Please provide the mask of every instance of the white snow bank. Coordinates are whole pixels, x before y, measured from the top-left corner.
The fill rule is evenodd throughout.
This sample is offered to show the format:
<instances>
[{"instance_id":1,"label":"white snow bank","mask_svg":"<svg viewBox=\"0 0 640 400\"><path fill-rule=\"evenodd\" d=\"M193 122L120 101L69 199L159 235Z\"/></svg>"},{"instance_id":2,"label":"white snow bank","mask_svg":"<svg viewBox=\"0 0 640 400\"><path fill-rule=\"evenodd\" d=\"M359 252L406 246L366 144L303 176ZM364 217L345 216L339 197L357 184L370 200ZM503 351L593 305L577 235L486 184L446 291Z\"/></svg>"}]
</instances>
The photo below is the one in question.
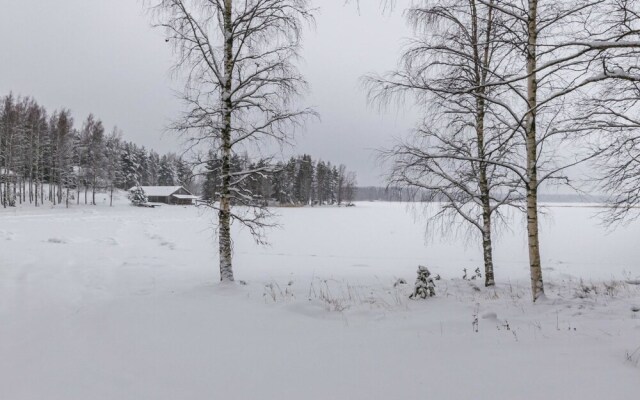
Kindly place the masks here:
<instances>
[{"instance_id":1,"label":"white snow bank","mask_svg":"<svg viewBox=\"0 0 640 400\"><path fill-rule=\"evenodd\" d=\"M575 399L632 399L640 393L640 315L631 308L640 303L640 286L623 283L626 278L640 275L639 248L634 245L640 229L634 226L606 235L590 217L590 209L552 208L541 233L548 301L537 305L530 304L523 231L517 230L496 243L496 289L486 289L461 279L463 267L472 270L481 265L481 250L449 239L434 238L425 246L422 225L415 225L402 204L364 203L352 208L306 208L278 209L284 229L271 232L272 247L256 247L242 230L235 241L237 278L247 281L247 285L218 286L216 240L209 228L212 216L194 208L170 207L143 209L126 206L89 208L90 214L77 209L0 211L3 227L14 239L2 248L0 275L0 399L94 400L233 399ZM425 301L408 301L411 285L393 285L400 278L413 282L418 264L424 264L444 279L436 282L436 297ZM46 243L49 238L70 238L63 247Z\"/></svg>"}]
</instances>

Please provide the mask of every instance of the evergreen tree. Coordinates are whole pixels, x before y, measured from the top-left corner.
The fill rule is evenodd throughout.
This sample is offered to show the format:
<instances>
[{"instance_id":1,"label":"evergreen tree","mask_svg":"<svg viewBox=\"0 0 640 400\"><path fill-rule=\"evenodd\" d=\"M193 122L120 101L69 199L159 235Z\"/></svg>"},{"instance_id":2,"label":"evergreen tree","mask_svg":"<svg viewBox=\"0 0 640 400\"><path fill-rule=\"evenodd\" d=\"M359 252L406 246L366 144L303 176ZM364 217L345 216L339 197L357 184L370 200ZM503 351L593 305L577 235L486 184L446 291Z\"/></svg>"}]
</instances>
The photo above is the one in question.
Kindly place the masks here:
<instances>
[{"instance_id":1,"label":"evergreen tree","mask_svg":"<svg viewBox=\"0 0 640 400\"><path fill-rule=\"evenodd\" d=\"M145 204L149 201L148 200L144 191L140 185L136 185L134 189L132 189L129 195L129 199L134 206L140 206Z\"/></svg>"},{"instance_id":2,"label":"evergreen tree","mask_svg":"<svg viewBox=\"0 0 640 400\"><path fill-rule=\"evenodd\" d=\"M139 181L140 177L138 174L139 166L138 162L138 158L132 143L125 142L122 149L121 156L121 172L122 176L125 186L125 188L129 188L135 185Z\"/></svg>"},{"instance_id":3,"label":"evergreen tree","mask_svg":"<svg viewBox=\"0 0 640 400\"><path fill-rule=\"evenodd\" d=\"M176 183L176 176L175 165L170 157L166 155L163 155L160 160L158 172L158 186L174 186Z\"/></svg>"},{"instance_id":4,"label":"evergreen tree","mask_svg":"<svg viewBox=\"0 0 640 400\"><path fill-rule=\"evenodd\" d=\"M435 286L434 277L432 277L430 272L427 267L419 266L417 273L418 275L415 283L414 292L410 296L411 299L424 299L435 296ZM435 280L440 279L436 275Z\"/></svg>"}]
</instances>

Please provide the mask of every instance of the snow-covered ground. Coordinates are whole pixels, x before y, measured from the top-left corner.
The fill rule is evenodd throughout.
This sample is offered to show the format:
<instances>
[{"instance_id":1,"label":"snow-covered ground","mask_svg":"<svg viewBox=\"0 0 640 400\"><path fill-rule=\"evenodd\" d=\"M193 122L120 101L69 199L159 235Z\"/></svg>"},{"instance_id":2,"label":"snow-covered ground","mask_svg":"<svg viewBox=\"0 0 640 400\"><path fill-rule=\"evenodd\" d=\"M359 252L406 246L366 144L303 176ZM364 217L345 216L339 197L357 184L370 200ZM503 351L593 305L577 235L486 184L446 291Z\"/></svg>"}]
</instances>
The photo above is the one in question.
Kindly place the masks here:
<instances>
[{"instance_id":1,"label":"snow-covered ground","mask_svg":"<svg viewBox=\"0 0 640 400\"><path fill-rule=\"evenodd\" d=\"M0 400L289 399L634 399L640 397L640 310L640 286L623 282L640 279L640 223L608 233L592 218L595 207L549 207L542 229L542 249L548 301L534 306L530 301L525 239L518 220L515 230L504 232L495 245L497 289L486 290L479 282L461 280L463 268L482 267L480 248L461 239L425 238L424 228L402 204L362 203L352 208L279 208L281 228L270 232L271 247L254 246L247 232L237 231L235 246L236 279L247 282L226 288L217 284L217 258L210 213L190 207L133 208L121 202L116 207L24 208L0 210ZM407 300L412 285L392 285L400 277L412 284L418 264L426 265L443 278L437 282L437 297L426 301Z\"/></svg>"}]
</instances>

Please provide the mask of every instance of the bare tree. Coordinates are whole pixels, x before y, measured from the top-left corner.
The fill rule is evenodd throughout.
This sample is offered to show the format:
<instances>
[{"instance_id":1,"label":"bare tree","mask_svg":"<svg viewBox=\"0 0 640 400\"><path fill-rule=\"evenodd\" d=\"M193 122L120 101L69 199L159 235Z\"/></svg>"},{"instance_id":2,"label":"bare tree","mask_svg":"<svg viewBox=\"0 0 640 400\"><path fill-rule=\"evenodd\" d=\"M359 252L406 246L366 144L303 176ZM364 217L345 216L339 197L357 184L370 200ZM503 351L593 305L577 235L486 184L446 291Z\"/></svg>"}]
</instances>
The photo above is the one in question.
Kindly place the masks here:
<instances>
[{"instance_id":1,"label":"bare tree","mask_svg":"<svg viewBox=\"0 0 640 400\"><path fill-rule=\"evenodd\" d=\"M596 88L619 81L637 82L636 65L640 43L638 39L639 3L626 0L572 0L568 1L534 0L515 2L508 0L477 0L477 5L481 4L489 9L494 16L494 28L502 32L496 42L511 49L508 53L508 68L502 69L489 68L486 81L477 88L498 89L499 96L487 92L471 91L480 99L484 98L504 131L500 143L511 148L517 156L509 159L484 159L478 156L455 156L457 160L491 164L508 171L521 183L526 199L527 226L532 295L534 301L544 296L538 229L538 191L544 185L553 182L570 183L566 170L606 152L606 145L594 152L589 149L593 136L600 132L598 124L593 122L601 112L614 120L622 118L601 107L606 97L594 98L593 93L604 93ZM584 108L584 98L589 98L592 108ZM442 154L444 158L451 159L450 155ZM468 37L471 30L463 30Z\"/></svg>"},{"instance_id":2,"label":"bare tree","mask_svg":"<svg viewBox=\"0 0 640 400\"><path fill-rule=\"evenodd\" d=\"M344 187L343 198L347 205L352 205L356 195L357 187L357 180L355 172L348 172L345 177L344 182Z\"/></svg>"},{"instance_id":3,"label":"bare tree","mask_svg":"<svg viewBox=\"0 0 640 400\"><path fill-rule=\"evenodd\" d=\"M504 142L508 132L501 123L501 111L486 99L500 99L505 89L486 86L487 81L500 70L504 74L513 49L501 41L506 23L497 24L492 0L485 4L477 0L456 1L452 0L419 1L405 12L415 36L402 55L399 69L384 76L370 76L365 80L371 100L384 105L393 99L404 100L408 95L425 110L424 120L411 139L403 141L393 148L382 152L382 159L390 164L389 185L405 189L421 200L444 202L438 211L430 217L430 224L440 222L446 232L459 225L456 221L463 221L464 225L480 233L482 242L486 286L494 286L492 230L494 214L501 219L500 208L505 205L511 205L518 194L518 183L511 172L496 163L512 157L515 152L513 144Z\"/></svg>"},{"instance_id":4,"label":"bare tree","mask_svg":"<svg viewBox=\"0 0 640 400\"><path fill-rule=\"evenodd\" d=\"M633 221L640 217L639 209L640 201L640 136L637 132L627 132L616 135L613 139L612 143L602 155L595 160L596 170L600 172L598 176L599 185L608 195L608 210L601 214L606 225L612 226ZM630 122L640 128L637 119Z\"/></svg>"},{"instance_id":5,"label":"bare tree","mask_svg":"<svg viewBox=\"0 0 640 400\"><path fill-rule=\"evenodd\" d=\"M590 99L599 86L620 80L637 81L637 76L630 72L611 68L619 62L632 63L637 62L640 43L638 39L639 2L620 0L576 0L561 2L546 0L530 0L521 3L504 0L495 0L494 9L508 24L509 32L503 40L521 53L522 72L509 76L494 76L484 85L509 88L514 96L507 102L497 102L512 120L504 121L514 137L521 136L523 162L502 163L517 175L525 188L527 224L532 296L534 301L544 296L538 227L538 192L542 185L551 182L571 183L565 170L594 158L603 151L591 152L585 146L599 130L593 123L593 113L582 108L585 97ZM489 0L481 0L484 4L491 5ZM601 102L592 98L594 105Z\"/></svg>"},{"instance_id":6,"label":"bare tree","mask_svg":"<svg viewBox=\"0 0 640 400\"><path fill-rule=\"evenodd\" d=\"M639 218L640 192L640 117L640 83L636 80L617 80L602 86L600 91L585 100L583 104L583 114L588 115L591 127L599 132L598 137L591 141L594 154L598 154L591 165L596 174L596 189L608 194L608 210L600 214L606 225L610 227L631 222ZM625 65L619 61L615 67L609 69L608 73L615 74L620 72L636 74L640 71L640 63L636 61Z\"/></svg>"},{"instance_id":7,"label":"bare tree","mask_svg":"<svg viewBox=\"0 0 640 400\"><path fill-rule=\"evenodd\" d=\"M300 47L302 23L314 19L307 0L162 0L155 8L159 26L166 29L167 39L173 46L177 57L176 70L187 76L182 98L187 109L183 117L173 125L174 129L189 136L189 149L206 146L208 151L221 159L221 189L208 204L218 211L218 231L221 281L233 281L231 223L236 221L248 228L258 242L264 242L264 228L268 226L269 210L260 202L256 202L251 193L243 189L243 182L256 174L268 172L262 166L252 170L231 171L232 156L259 147L263 150L271 141L280 145L289 141L293 131L302 125L307 117L315 113L309 109L297 109L293 103L307 85L294 64Z\"/></svg>"}]
</instances>

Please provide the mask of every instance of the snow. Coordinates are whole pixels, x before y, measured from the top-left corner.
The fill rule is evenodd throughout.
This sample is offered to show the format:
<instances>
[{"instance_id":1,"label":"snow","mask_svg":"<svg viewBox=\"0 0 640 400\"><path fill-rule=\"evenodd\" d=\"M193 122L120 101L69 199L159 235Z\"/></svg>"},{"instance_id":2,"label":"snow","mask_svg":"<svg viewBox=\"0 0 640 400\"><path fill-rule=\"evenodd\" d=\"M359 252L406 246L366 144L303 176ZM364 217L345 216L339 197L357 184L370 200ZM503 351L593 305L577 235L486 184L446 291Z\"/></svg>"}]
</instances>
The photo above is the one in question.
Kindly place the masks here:
<instances>
[{"instance_id":1,"label":"snow","mask_svg":"<svg viewBox=\"0 0 640 400\"><path fill-rule=\"evenodd\" d=\"M215 213L194 207L168 206L152 209L127 206L124 198L114 207L20 208L0 210L0 399L109 399L542 399L632 399L640 395L640 314L640 286L623 282L640 279L639 223L608 233L592 218L597 209L584 207L548 207L541 231L543 263L548 301L533 306L530 299L524 232L520 228L502 233L496 245L496 289L486 290L479 281L462 281L462 269L472 270L481 265L481 248L463 239L427 238L404 204L360 203L355 207L278 208L280 228L270 231L271 247L255 246L246 231L235 227L235 274L247 285L218 285L216 240L210 226ZM436 297L421 301L408 300L418 265L424 265L443 278L436 282ZM393 285L400 277L410 284Z\"/></svg>"}]
</instances>

